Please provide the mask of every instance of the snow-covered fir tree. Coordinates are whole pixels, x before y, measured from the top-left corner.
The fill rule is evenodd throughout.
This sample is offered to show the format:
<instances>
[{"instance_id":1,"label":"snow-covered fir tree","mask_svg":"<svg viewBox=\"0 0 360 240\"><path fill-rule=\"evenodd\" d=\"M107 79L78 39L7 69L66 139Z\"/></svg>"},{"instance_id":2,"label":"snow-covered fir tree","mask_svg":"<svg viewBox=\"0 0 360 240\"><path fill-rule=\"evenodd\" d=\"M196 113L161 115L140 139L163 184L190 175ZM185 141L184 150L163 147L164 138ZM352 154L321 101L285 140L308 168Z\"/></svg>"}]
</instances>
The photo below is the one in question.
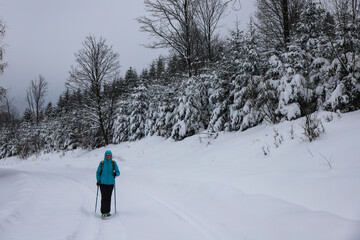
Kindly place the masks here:
<instances>
[{"instance_id":1,"label":"snow-covered fir tree","mask_svg":"<svg viewBox=\"0 0 360 240\"><path fill-rule=\"evenodd\" d=\"M215 73L208 76L208 80L211 84L209 90L209 103L211 114L208 126L208 129L213 132L223 131L225 130L229 130L229 106L231 103L231 99L229 99L230 93L230 80L222 78Z\"/></svg>"},{"instance_id":2,"label":"snow-covered fir tree","mask_svg":"<svg viewBox=\"0 0 360 240\"><path fill-rule=\"evenodd\" d=\"M245 33L237 29L231 32L231 37L229 41L229 49L227 55L223 64L227 69L231 69L229 77L231 81L231 96L233 99L233 103L229 106L230 110L230 124L229 126L231 131L243 130L256 125L262 121L262 115L258 107L256 102L260 89L259 87L260 75L265 69L262 49L256 38L255 30L250 22L249 31Z\"/></svg>"},{"instance_id":3,"label":"snow-covered fir tree","mask_svg":"<svg viewBox=\"0 0 360 240\"><path fill-rule=\"evenodd\" d=\"M140 139L144 137L145 135L145 125L147 117L148 105L148 98L146 93L147 91L146 87L142 84L140 83L138 87L136 88L134 93L130 96L131 100L129 108L131 109L131 112L129 118L129 140L131 141Z\"/></svg>"},{"instance_id":4,"label":"snow-covered fir tree","mask_svg":"<svg viewBox=\"0 0 360 240\"><path fill-rule=\"evenodd\" d=\"M117 143L124 142L129 140L129 115L130 109L129 111L128 101L124 99L123 99L118 103L118 107L116 117L113 128L113 143Z\"/></svg>"},{"instance_id":5,"label":"snow-covered fir tree","mask_svg":"<svg viewBox=\"0 0 360 240\"><path fill-rule=\"evenodd\" d=\"M335 40L329 38L335 57L331 64L331 69L329 83L333 87L330 97L327 99L326 104L327 109L335 110L350 111L356 110L360 108L360 6L354 4L354 1L348 0L344 0L335 5Z\"/></svg>"},{"instance_id":6,"label":"snow-covered fir tree","mask_svg":"<svg viewBox=\"0 0 360 240\"><path fill-rule=\"evenodd\" d=\"M175 140L181 140L186 137L193 135L207 128L208 118L209 116L207 107L208 105L208 85L205 77L201 77L197 78L190 78L184 81L182 87L183 91L182 95L178 98L178 105L175 110L174 123L171 135Z\"/></svg>"},{"instance_id":7,"label":"snow-covered fir tree","mask_svg":"<svg viewBox=\"0 0 360 240\"><path fill-rule=\"evenodd\" d=\"M158 96L155 101L157 101L155 112L156 116L156 119L154 119L153 124L154 124L152 128L156 135L165 137L167 138L171 136L173 123L174 123L175 111L177 104L177 100L179 89L179 82L175 82L168 85L159 85L155 88L153 92L154 96Z\"/></svg>"}]
</instances>

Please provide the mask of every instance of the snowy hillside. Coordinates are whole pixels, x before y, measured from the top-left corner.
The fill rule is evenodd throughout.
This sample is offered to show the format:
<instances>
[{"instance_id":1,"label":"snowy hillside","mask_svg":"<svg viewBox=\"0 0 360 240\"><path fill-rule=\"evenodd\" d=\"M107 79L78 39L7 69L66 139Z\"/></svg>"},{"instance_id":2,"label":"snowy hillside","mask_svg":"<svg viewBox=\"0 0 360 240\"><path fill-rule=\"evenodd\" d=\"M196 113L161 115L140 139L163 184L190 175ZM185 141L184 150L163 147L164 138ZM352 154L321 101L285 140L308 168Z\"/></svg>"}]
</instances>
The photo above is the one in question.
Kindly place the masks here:
<instances>
[{"instance_id":1,"label":"snowy hillside","mask_svg":"<svg viewBox=\"0 0 360 240\"><path fill-rule=\"evenodd\" d=\"M92 239L161 240L219 239L226 240L360 240L360 150L359 146L360 126L360 111L340 115L322 112L321 116L326 132L312 143L303 141L301 119L272 126L259 126L243 132L221 134L215 139L200 134L179 142L158 137L150 137L139 141L123 143L92 151L78 150L72 152L45 154L25 160L10 158L0 160L0 240L31 239L67 239L88 240ZM96 193L95 171L106 149L111 149L122 173L116 181L117 214L107 220L101 220L94 212Z\"/></svg>"}]
</instances>

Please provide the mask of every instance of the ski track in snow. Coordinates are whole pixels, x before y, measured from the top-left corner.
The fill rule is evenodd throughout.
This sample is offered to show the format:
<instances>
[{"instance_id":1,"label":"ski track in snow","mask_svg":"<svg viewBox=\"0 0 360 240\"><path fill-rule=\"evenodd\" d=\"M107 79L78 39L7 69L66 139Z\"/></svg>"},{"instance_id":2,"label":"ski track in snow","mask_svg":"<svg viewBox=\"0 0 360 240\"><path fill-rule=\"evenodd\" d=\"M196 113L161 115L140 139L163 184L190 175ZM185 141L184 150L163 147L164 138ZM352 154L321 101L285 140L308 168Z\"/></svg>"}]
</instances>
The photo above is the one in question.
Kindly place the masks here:
<instances>
[{"instance_id":1,"label":"ski track in snow","mask_svg":"<svg viewBox=\"0 0 360 240\"><path fill-rule=\"evenodd\" d=\"M187 224L191 227L192 227L202 235L204 239L221 239L220 237L211 232L211 230L202 225L198 222L197 222L189 215L185 213L178 208L172 205L167 202L147 193L142 190L141 191L137 190L139 192L144 195L151 200L156 202L172 213L175 216Z\"/></svg>"},{"instance_id":2,"label":"ski track in snow","mask_svg":"<svg viewBox=\"0 0 360 240\"><path fill-rule=\"evenodd\" d=\"M94 213L96 190L95 172L105 148L88 152L81 150L61 156L54 153L27 161L11 161L0 170L0 240L46 239L57 240L163 240L174 239L185 240L356 240L360 239L360 194L358 190L360 164L356 156L360 156L360 151L354 140L360 133L356 127L360 118L359 111L341 120L324 124L328 131L322 140L308 145L289 141L278 148L271 148L271 157L261 156L261 145L272 140L272 129L261 127L245 132L221 136L208 146L199 143L196 136L177 143L159 138L148 138L137 142L107 147L113 150L114 157L121 156L124 161L118 161L121 173L116 186L117 214L114 214L114 203L112 198L112 217L106 220L100 219L101 198L99 193L97 214ZM321 164L322 159L318 152L334 156L334 167L331 171ZM279 132L285 136L290 123L284 122ZM339 136L344 141L344 136L351 138L337 149ZM338 125L342 120L347 125ZM343 132L337 132L341 127Z\"/></svg>"},{"instance_id":3,"label":"ski track in snow","mask_svg":"<svg viewBox=\"0 0 360 240\"><path fill-rule=\"evenodd\" d=\"M200 195L196 196L198 203L206 198L211 198L213 202L220 201L219 206L227 203L226 198L222 202L221 197L217 198L213 194L218 189L228 192L234 199L238 199L240 205L249 205L255 202L262 204L262 200L267 198L270 206L276 209L283 206L288 206L290 212L284 214L296 216L305 215L305 220L316 219L316 214L311 215L312 211L302 206L297 206L279 199L275 199L271 196L247 195L235 186L218 182L194 182L184 181L183 185L176 182L163 183L160 177L148 175L141 178L134 176L117 185L118 213L107 220L100 219L98 209L97 214L93 214L94 198L97 188L91 185L95 181L88 181L94 176L94 169L87 170L86 174L82 173L79 178L74 178L77 169L69 171L67 166L59 170L57 165L55 169L48 168L41 171L24 171L8 174L21 175L23 180L17 194L22 199L11 208L14 212L5 217L0 226L1 232L5 232L4 238L0 232L0 239L30 239L64 239L68 240L103 239L167 239L173 234L179 239L252 239L245 234L241 236L230 227L223 226L212 218L207 219L190 206L192 202L183 204L173 197L159 191L163 189L169 189L169 185L176 185L190 191L202 190L204 199ZM239 223L247 226L252 237L257 235L255 229L251 229L251 223L256 225L256 219L249 219L249 213L240 207L240 210L233 209L235 214L243 214L250 223ZM339 217L328 213L330 218L334 218L336 228ZM337 239L331 237L334 233L329 230L329 234L323 234L332 239ZM281 226L275 222L286 223L276 219L273 226L277 227ZM272 234L268 239L275 239L276 233ZM339 224L344 224L350 220L343 220ZM240 226L238 227L245 232L246 228ZM293 232L302 231L298 227ZM310 225L300 226L306 229ZM253 239L261 239L259 235ZM97 204L100 206L100 196ZM251 209L262 207L258 205ZM269 214L274 217L275 212ZM304 235L299 238L290 239L302 239ZM132 182L132 178L138 180ZM278 214L278 218L284 217ZM18 234L20 228L22 233ZM153 178L153 182L148 181Z\"/></svg>"}]
</instances>

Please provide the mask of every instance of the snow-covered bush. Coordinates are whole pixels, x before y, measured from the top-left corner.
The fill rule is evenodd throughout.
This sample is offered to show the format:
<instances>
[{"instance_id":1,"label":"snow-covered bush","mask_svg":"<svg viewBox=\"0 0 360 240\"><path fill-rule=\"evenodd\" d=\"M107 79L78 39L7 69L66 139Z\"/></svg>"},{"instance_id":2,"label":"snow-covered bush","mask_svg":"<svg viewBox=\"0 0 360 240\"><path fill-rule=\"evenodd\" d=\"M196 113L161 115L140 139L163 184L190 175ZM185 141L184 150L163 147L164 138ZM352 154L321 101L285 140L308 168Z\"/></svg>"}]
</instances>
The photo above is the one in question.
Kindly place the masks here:
<instances>
[{"instance_id":1,"label":"snow-covered bush","mask_svg":"<svg viewBox=\"0 0 360 240\"><path fill-rule=\"evenodd\" d=\"M303 135L307 138L305 139L311 142L318 138L319 137L321 133L325 132L325 129L320 118L318 118L317 114L311 114L306 116L304 120L301 125L301 126L304 130Z\"/></svg>"},{"instance_id":2,"label":"snow-covered bush","mask_svg":"<svg viewBox=\"0 0 360 240\"><path fill-rule=\"evenodd\" d=\"M281 144L282 144L284 140L282 135L280 134L279 133L278 129L275 128L273 129L274 133L274 137L273 135L274 140L274 144L277 149Z\"/></svg>"}]
</instances>

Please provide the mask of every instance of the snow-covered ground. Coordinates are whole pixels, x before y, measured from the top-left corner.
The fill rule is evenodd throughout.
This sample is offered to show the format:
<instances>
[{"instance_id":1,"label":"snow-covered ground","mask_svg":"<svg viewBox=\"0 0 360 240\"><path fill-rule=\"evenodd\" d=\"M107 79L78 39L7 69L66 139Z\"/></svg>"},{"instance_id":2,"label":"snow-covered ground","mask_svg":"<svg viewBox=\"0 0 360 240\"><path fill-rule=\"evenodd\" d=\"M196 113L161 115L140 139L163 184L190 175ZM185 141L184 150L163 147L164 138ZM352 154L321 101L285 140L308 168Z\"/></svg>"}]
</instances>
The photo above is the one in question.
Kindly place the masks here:
<instances>
[{"instance_id":1,"label":"snow-covered ground","mask_svg":"<svg viewBox=\"0 0 360 240\"><path fill-rule=\"evenodd\" d=\"M203 135L194 136L179 142L158 137L150 137L139 141L110 146L92 151L78 150L72 152L44 154L24 160L13 158L0 160L0 240L51 239L108 240L112 239L157 240L199 240L203 239L246 240L360 240L360 111L339 115L332 113L320 113L326 132L318 139L311 143L303 141L301 119L272 126L259 126L244 132L222 133L215 139L207 138ZM96 188L95 171L106 149L111 149L122 174L116 181L117 214L107 220L99 219L99 208L94 215ZM333 120L329 122L324 121L331 115ZM291 125L295 131L291 135Z\"/></svg>"}]
</instances>

